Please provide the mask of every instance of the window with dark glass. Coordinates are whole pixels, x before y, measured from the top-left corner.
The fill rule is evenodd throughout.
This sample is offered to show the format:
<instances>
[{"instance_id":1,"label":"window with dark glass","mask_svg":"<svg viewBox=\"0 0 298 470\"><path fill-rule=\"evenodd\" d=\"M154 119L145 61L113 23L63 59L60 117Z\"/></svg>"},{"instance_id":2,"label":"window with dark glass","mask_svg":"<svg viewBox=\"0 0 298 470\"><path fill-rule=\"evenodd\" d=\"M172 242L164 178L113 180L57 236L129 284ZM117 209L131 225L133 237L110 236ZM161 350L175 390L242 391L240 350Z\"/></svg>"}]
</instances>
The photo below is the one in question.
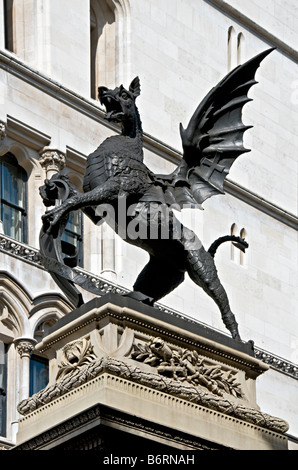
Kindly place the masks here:
<instances>
[{"instance_id":1,"label":"window with dark glass","mask_svg":"<svg viewBox=\"0 0 298 470\"><path fill-rule=\"evenodd\" d=\"M45 388L48 384L49 380L49 364L47 359L37 356L33 355L30 360L30 385L29 390L30 396Z\"/></svg>"},{"instance_id":2,"label":"window with dark glass","mask_svg":"<svg viewBox=\"0 0 298 470\"><path fill-rule=\"evenodd\" d=\"M5 48L11 52L15 52L14 43L14 35L13 14L13 0L4 0L4 20L5 42Z\"/></svg>"},{"instance_id":3,"label":"window with dark glass","mask_svg":"<svg viewBox=\"0 0 298 470\"><path fill-rule=\"evenodd\" d=\"M74 211L69 214L68 222L61 238L62 242L62 249L65 256L65 263L72 267L77 265L83 267L83 248L82 229L83 231L82 222L82 216L81 211Z\"/></svg>"},{"instance_id":4,"label":"window with dark glass","mask_svg":"<svg viewBox=\"0 0 298 470\"><path fill-rule=\"evenodd\" d=\"M6 391L7 387L7 348L5 344L0 340L0 436L5 437L6 435L6 401L7 395Z\"/></svg>"},{"instance_id":5,"label":"window with dark glass","mask_svg":"<svg viewBox=\"0 0 298 470\"><path fill-rule=\"evenodd\" d=\"M0 157L0 203L0 218L3 224L3 229L5 234L21 242L27 243L27 220L26 203L27 175L25 171L18 163L16 159L12 154L9 153L4 156Z\"/></svg>"},{"instance_id":6,"label":"window with dark glass","mask_svg":"<svg viewBox=\"0 0 298 470\"><path fill-rule=\"evenodd\" d=\"M115 3L111 0L91 0L90 5L90 65L91 97L97 99L97 89L99 85L104 85L108 87L115 87L116 55L116 24Z\"/></svg>"}]
</instances>

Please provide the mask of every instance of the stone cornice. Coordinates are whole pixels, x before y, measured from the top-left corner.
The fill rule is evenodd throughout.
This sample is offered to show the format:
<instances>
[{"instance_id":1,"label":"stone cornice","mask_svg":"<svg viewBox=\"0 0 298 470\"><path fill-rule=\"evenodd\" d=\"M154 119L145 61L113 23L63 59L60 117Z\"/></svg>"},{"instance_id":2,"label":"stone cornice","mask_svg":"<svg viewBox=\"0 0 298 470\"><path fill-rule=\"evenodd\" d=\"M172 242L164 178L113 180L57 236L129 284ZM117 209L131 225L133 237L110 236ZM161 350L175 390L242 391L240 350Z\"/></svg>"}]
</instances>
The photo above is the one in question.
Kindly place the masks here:
<instances>
[{"instance_id":1,"label":"stone cornice","mask_svg":"<svg viewBox=\"0 0 298 470\"><path fill-rule=\"evenodd\" d=\"M118 388L128 388L130 383L138 385L138 393L142 393L142 389L148 388L156 390L154 398L164 400L167 393L176 399L190 402L195 406L210 408L214 414L219 413L226 414L232 418L240 420L277 433L284 434L288 429L288 424L283 420L264 413L256 409L244 406L226 398L217 397L213 393L204 391L199 387L194 387L166 377L161 377L157 374L147 373L116 358L108 357L103 357L69 374L53 385L49 385L44 389L19 403L18 408L19 413L26 417L40 409L50 406L55 401L72 393L72 397L84 387L85 395L87 387L95 388L97 384L103 385L107 380Z\"/></svg>"},{"instance_id":2,"label":"stone cornice","mask_svg":"<svg viewBox=\"0 0 298 470\"><path fill-rule=\"evenodd\" d=\"M226 448L214 443L208 445L204 440L197 439L189 436L176 430L172 434L169 429L155 424L137 417L132 417L115 409L111 409L103 405L96 405L89 409L80 413L40 435L31 439L17 447L12 448L12 450L47 450L51 449L51 444L65 438L65 433L68 436L81 430L87 423L89 427L94 427L98 424L115 427L126 432L134 434L137 433L145 436L149 434L159 438L164 439L168 442L174 442L179 449L181 445L190 449L201 450L227 450ZM90 436L86 444L86 448L79 450L97 450L97 446L102 443L102 439L94 436L95 442L95 448L90 448ZM61 450L73 450L72 443L67 441Z\"/></svg>"},{"instance_id":3,"label":"stone cornice","mask_svg":"<svg viewBox=\"0 0 298 470\"><path fill-rule=\"evenodd\" d=\"M16 119L12 116L7 116L7 125L6 132L7 136L35 150L39 151L49 144L51 140L51 137L28 125Z\"/></svg>"},{"instance_id":4,"label":"stone cornice","mask_svg":"<svg viewBox=\"0 0 298 470\"><path fill-rule=\"evenodd\" d=\"M233 182L229 180L226 180L225 185L225 191L229 194L244 202L262 212L284 224L293 229L297 231L298 229L298 218L297 216L286 211L248 190Z\"/></svg>"},{"instance_id":5,"label":"stone cornice","mask_svg":"<svg viewBox=\"0 0 298 470\"><path fill-rule=\"evenodd\" d=\"M12 54L7 51L0 51L0 67L10 73L63 103L89 118L114 131L119 133L119 127L104 120L104 113L96 101L81 96L41 73L25 64ZM231 181L227 180L225 186L225 191L235 197L245 202L260 211L272 217L282 223L298 231L298 217L267 201L255 194ZM154 153L172 163L176 164L180 162L182 155L179 151L171 147L148 134L144 133L144 148ZM85 157L74 150L69 148L68 152L72 155L76 154L76 167L78 167L78 154L84 161ZM38 141L41 138L47 140L49 137L35 131L35 139L38 133ZM83 165L83 161L80 161L79 166ZM28 131L30 126L25 126ZM14 123L18 122L14 118Z\"/></svg>"}]
</instances>

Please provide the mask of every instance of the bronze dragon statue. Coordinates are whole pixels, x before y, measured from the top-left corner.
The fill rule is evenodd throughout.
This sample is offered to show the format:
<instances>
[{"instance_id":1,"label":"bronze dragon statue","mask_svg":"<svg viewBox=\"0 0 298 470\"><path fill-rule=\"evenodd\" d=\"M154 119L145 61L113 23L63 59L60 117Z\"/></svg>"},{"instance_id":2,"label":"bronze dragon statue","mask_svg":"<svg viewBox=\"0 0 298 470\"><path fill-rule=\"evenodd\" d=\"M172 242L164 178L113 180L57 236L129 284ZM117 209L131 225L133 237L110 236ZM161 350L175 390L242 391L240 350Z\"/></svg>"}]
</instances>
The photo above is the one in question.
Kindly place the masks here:
<instances>
[{"instance_id":1,"label":"bronze dragon statue","mask_svg":"<svg viewBox=\"0 0 298 470\"><path fill-rule=\"evenodd\" d=\"M224 194L224 182L234 161L243 153L249 151L243 147L243 134L250 126L245 126L242 121L242 107L249 101L248 92L255 83L255 74L261 62L273 49L260 54L232 71L211 90L197 108L186 129L180 127L183 149L183 158L173 173L168 175L157 175L148 169L143 160L143 132L139 113L136 104L136 99L140 94L140 82L138 76L133 80L128 90L121 86L111 90L102 86L98 89L100 103L106 107L106 119L121 124L122 133L108 138L88 157L83 186L84 193L78 192L63 174L57 174L40 189L45 205L53 205L61 190L63 203L44 214L41 235L41 252L47 257L51 256L54 244L58 243L70 212L80 209L97 225L101 220L107 220L124 240L147 251L150 257L149 261L137 278L131 295L140 300L152 304L172 291L184 280L185 273L215 301L219 308L224 323L234 339L240 340L236 319L231 310L226 292L219 279L214 261L214 253L220 244L228 240L235 241L240 249L245 249L248 245L242 238L230 236L218 239L207 252L194 232L180 224L173 210L185 207L201 207L204 201L213 195ZM109 218L105 219L108 204L110 208ZM56 273L56 280L61 281L61 276ZM77 305L83 300L78 296Z\"/></svg>"}]
</instances>

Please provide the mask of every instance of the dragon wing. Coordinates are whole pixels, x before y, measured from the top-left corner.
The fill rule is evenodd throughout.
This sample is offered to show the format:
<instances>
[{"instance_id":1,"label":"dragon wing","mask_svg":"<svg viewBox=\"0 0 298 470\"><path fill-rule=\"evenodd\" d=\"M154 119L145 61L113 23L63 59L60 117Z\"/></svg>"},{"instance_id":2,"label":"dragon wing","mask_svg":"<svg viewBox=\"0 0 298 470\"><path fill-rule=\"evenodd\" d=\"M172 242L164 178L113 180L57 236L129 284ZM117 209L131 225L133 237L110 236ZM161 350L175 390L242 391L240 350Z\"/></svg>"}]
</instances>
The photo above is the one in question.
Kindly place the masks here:
<instances>
[{"instance_id":1,"label":"dragon wing","mask_svg":"<svg viewBox=\"0 0 298 470\"><path fill-rule=\"evenodd\" d=\"M157 180L165 184L165 191L168 201L177 204L181 207L185 204L201 207L202 203L211 196L218 194L223 194L224 181L228 174L232 165L239 155L251 151L243 147L243 140L244 132L253 126L245 126L242 121L242 109L247 102L252 101L247 95L251 87L256 84L255 77L256 72L261 62L273 49L269 49L258 55L242 65L238 66L222 79L217 86L210 91L195 111L186 129L180 125L180 130L183 147L183 159L172 175L156 175Z\"/></svg>"}]
</instances>

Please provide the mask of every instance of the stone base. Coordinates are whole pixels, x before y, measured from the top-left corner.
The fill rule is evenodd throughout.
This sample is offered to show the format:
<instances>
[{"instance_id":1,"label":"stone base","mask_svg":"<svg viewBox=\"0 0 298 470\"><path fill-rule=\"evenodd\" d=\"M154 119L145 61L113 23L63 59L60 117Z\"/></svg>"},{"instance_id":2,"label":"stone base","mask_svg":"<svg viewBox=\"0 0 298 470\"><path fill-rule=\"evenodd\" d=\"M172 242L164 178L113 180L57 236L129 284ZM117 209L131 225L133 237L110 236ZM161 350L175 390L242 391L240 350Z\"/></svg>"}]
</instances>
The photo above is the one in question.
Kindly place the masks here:
<instances>
[{"instance_id":1,"label":"stone base","mask_svg":"<svg viewBox=\"0 0 298 470\"><path fill-rule=\"evenodd\" d=\"M132 452L141 448L195 450L204 449L267 450L288 448L285 433L289 427L284 421L260 412L255 400L256 377L269 368L254 357L251 343L237 342L224 335L185 319L145 305L133 299L113 294L94 300L74 311L59 321L37 347L38 351L50 359L50 382L46 388L18 405L19 412L25 416L20 420L16 449L58 449L62 450L92 448L99 450L113 450L116 442L119 450L118 434L130 438L124 450Z\"/></svg>"}]
</instances>

